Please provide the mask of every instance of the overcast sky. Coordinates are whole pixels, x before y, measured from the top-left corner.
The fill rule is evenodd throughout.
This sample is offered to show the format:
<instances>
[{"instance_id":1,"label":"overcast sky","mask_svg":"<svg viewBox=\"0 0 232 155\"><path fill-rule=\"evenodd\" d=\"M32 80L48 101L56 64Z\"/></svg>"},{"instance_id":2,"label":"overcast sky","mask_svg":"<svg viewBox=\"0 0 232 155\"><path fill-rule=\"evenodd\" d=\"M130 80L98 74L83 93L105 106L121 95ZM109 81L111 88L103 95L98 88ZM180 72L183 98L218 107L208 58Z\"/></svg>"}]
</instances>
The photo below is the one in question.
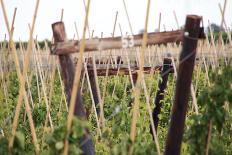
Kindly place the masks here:
<instances>
[{"instance_id":1,"label":"overcast sky","mask_svg":"<svg viewBox=\"0 0 232 155\"><path fill-rule=\"evenodd\" d=\"M162 31L164 24L168 30L177 29L177 27L173 13L173 10L175 10L180 26L184 24L186 14L196 14L204 17L204 24L207 25L208 21L219 24L221 21L221 16L218 4L220 2L223 6L224 0L151 0L150 14L148 31L153 32L158 26L159 13L162 13ZM60 16L62 8L64 9L64 20L68 37L72 38L75 32L74 22L77 22L79 34L82 32L85 14L83 0L40 0L39 11L37 17L34 36L38 35L38 40L50 39L52 36L51 24L60 20ZM94 30L94 36L100 36L101 32L103 32L104 36L108 36L112 33L116 11L118 11L118 23L121 24L123 32L130 32L123 4L123 0L91 0L89 21L90 31ZM17 7L18 9L16 17L15 25L14 40L26 40L29 38L28 23L32 23L32 18L34 11L36 0L4 0L10 22L12 19L14 8ZM134 33L137 33L144 28L146 8L147 0L125 0ZM232 0L228 0L225 17L228 26L232 26ZM5 34L7 33L2 11L0 7L0 40L3 40ZM120 35L118 24L116 30L116 35Z\"/></svg>"}]
</instances>

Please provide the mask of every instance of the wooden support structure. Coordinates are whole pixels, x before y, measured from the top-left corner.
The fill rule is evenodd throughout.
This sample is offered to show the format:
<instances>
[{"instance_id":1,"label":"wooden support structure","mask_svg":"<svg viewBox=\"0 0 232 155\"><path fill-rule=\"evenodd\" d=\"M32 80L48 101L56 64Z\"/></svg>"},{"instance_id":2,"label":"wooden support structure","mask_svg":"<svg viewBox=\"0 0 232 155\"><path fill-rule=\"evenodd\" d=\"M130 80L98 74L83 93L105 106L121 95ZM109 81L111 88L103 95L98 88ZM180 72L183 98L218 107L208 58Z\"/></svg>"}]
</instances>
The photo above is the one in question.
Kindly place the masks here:
<instances>
[{"instance_id":1,"label":"wooden support structure","mask_svg":"<svg viewBox=\"0 0 232 155\"><path fill-rule=\"evenodd\" d=\"M152 114L153 115L153 119L155 127L155 130L157 134L158 125L159 121L159 117L158 116L160 113L162 105L162 102L164 98L164 92L167 86L167 84L169 73L173 72L172 65L171 67L172 60L168 58L165 58L163 62L163 66L162 70L161 75L160 74L162 80L159 80L158 85L158 90L156 94L155 103L154 101L155 107ZM150 129L151 133L152 135L152 132ZM153 137L154 139L154 136Z\"/></svg>"},{"instance_id":2,"label":"wooden support structure","mask_svg":"<svg viewBox=\"0 0 232 155\"><path fill-rule=\"evenodd\" d=\"M197 42L199 37L200 29L200 23L202 19L202 17L194 15L188 15L186 21L184 32L183 46L179 60L179 65L175 92L174 103L172 108L172 112L170 125L166 143L165 151L164 155L179 155L180 153L181 148L181 144L183 136L185 121L188 104L191 82L196 54Z\"/></svg>"},{"instance_id":3,"label":"wooden support structure","mask_svg":"<svg viewBox=\"0 0 232 155\"><path fill-rule=\"evenodd\" d=\"M180 58L180 66L179 66L177 82L174 104L172 110L172 116L171 123L168 135L165 153L166 155L172 154L176 155L180 153L180 149L183 133L185 119L187 108L187 104L191 81L192 74L196 55L197 38L204 38L203 28L200 28L201 17L197 16L187 16L186 25L185 30L181 30L165 32L148 33L148 38L147 45L164 44L173 42L178 43L183 41L183 49ZM69 41L67 40L63 22L57 22L52 25L54 41L55 41L51 48L51 54L58 55L61 68L61 72L68 103L70 102L74 77L75 65L71 59L70 54L79 52L80 46L80 41ZM147 67L143 66L143 70L144 74L150 74L152 71L157 70L162 71L162 79L164 80L159 82L159 90L155 101L156 107L153 113L153 117L156 130L157 132L158 120L158 115L160 112L161 105L160 101L164 98L163 92L166 87L169 73L173 73L172 67L165 64L170 64L170 59L164 59L164 66ZM90 39L86 41L85 52L114 49L122 49L122 37L114 37L112 38ZM136 83L138 74L139 67L136 66L128 68L117 64L117 67L111 68L96 68L97 76L106 76L106 72L108 76L121 75L128 75L132 74L133 83ZM87 63L87 68L94 99L96 106L99 102L98 93L97 95L96 77L94 77L94 69L93 64ZM92 140L89 132L86 128L86 133L82 140L83 144L81 148L85 154L95 154L93 141ZM75 106L75 116L82 119L86 119L86 115L80 91L78 89ZM142 46L142 34L138 35L133 35L134 42L134 46ZM100 59L98 64L102 64Z\"/></svg>"},{"instance_id":4,"label":"wooden support structure","mask_svg":"<svg viewBox=\"0 0 232 155\"><path fill-rule=\"evenodd\" d=\"M66 95L67 99L67 102L70 103L71 95L73 84L75 67L73 63L69 54L65 54L67 55L59 55L59 61L61 69L61 74L62 78L65 88ZM63 22L59 22L52 24L53 34L53 35L55 43L61 42L65 42L67 39L65 29ZM86 128L86 132L80 143L84 143L83 144L81 147L82 150L84 154L86 154L90 155L95 154L94 145L90 134L88 130ZM86 119L85 109L84 108L81 94L79 89L78 92L76 99L75 109L74 114L80 119Z\"/></svg>"}]
</instances>

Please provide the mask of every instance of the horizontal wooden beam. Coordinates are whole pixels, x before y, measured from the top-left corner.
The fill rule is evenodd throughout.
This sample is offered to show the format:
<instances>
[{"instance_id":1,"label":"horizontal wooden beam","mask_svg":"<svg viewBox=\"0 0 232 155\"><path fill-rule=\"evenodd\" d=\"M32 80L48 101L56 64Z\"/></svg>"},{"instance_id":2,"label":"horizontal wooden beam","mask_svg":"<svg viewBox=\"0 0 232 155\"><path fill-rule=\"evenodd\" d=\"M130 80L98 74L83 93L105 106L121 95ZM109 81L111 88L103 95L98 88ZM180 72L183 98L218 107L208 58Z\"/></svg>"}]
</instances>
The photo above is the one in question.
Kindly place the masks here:
<instances>
[{"instance_id":1,"label":"horizontal wooden beam","mask_svg":"<svg viewBox=\"0 0 232 155\"><path fill-rule=\"evenodd\" d=\"M119 49L123 48L124 43L123 43L121 35L120 37L98 38L90 39L86 40L85 52L97 51L100 50ZM184 31L182 30L175 30L177 31L159 32L148 33L148 36L147 45L164 44L174 42L181 42L183 39ZM60 55L64 55L72 53L76 53L79 52L80 46L80 41L72 40L74 41L57 42L57 43L52 45L51 50L51 54ZM124 38L124 42L128 42L132 44L129 44L134 46L132 47L141 46L142 44L143 34L138 34L136 35L130 36L126 38Z\"/></svg>"},{"instance_id":2,"label":"horizontal wooden beam","mask_svg":"<svg viewBox=\"0 0 232 155\"><path fill-rule=\"evenodd\" d=\"M110 68L108 71L108 76L113 76L118 74L119 75L129 75L130 70L131 70L132 75L133 74L137 74L137 72L139 69L139 67L133 67L132 66L129 71L129 68ZM144 74L149 74L155 71L160 71L162 70L162 66L157 66L153 67L145 67L143 68L144 72ZM106 76L107 69L97 69L97 76ZM89 76L93 76L94 75L94 71L93 68L88 68L88 72ZM171 70L170 73L173 73L173 70L171 66Z\"/></svg>"}]
</instances>

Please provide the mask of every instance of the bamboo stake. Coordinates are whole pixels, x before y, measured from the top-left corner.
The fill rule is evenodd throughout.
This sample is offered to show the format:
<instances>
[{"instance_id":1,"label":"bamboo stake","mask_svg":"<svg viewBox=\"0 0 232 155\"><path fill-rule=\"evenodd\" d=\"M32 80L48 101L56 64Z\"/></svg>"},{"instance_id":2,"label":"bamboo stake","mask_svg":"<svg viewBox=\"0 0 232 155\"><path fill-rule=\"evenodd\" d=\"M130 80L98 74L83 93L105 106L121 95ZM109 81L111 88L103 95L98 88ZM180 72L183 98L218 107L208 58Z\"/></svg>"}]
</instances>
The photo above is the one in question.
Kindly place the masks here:
<instances>
[{"instance_id":1,"label":"bamboo stake","mask_svg":"<svg viewBox=\"0 0 232 155\"><path fill-rule=\"evenodd\" d=\"M58 63L56 63L57 70L58 72L59 80L61 85L62 93L62 97L64 98L66 110L68 113L68 105L65 93L64 87L61 76L60 69L58 65ZM57 59L56 58L56 60L57 60Z\"/></svg>"},{"instance_id":2,"label":"bamboo stake","mask_svg":"<svg viewBox=\"0 0 232 155\"><path fill-rule=\"evenodd\" d=\"M107 61L107 65L106 74L104 82L103 89L102 98L100 104L100 120L102 124L102 128L104 129L105 128L105 124L104 111L104 104L106 93L107 86L108 80L108 75L110 63L109 59L112 60L111 58L112 58L111 54L112 50L110 50L110 55ZM116 12L115 21L114 19L114 24L113 28L112 37L114 37L115 31L117 20L118 12ZM94 64L96 63L94 59L93 65ZM94 67L95 72L97 70L95 70L96 68Z\"/></svg>"},{"instance_id":3,"label":"bamboo stake","mask_svg":"<svg viewBox=\"0 0 232 155\"><path fill-rule=\"evenodd\" d=\"M37 43L35 46L35 48L37 44L37 48L40 49L38 50L37 51L38 54L35 55L35 57L37 60L36 61L38 65L40 68L41 72L39 71L39 75L42 74L41 75L43 82L46 82L46 76L44 71L43 70L40 66L42 66L43 63L41 58L42 54L43 53L41 53L39 44ZM41 55L39 57L37 55ZM34 45L34 42L33 43ZM39 70L39 67L38 69Z\"/></svg>"},{"instance_id":4,"label":"bamboo stake","mask_svg":"<svg viewBox=\"0 0 232 155\"><path fill-rule=\"evenodd\" d=\"M208 155L209 153L209 147L211 139L212 123L212 120L210 120L208 128L208 133L207 137L206 150L205 155Z\"/></svg>"},{"instance_id":5,"label":"bamboo stake","mask_svg":"<svg viewBox=\"0 0 232 155\"><path fill-rule=\"evenodd\" d=\"M232 47L232 41L231 36L226 23L224 15L225 13L226 2L225 0L224 7L224 11L223 11L220 3L219 2L219 7L221 14L222 18L221 29L223 28L223 23L226 31L226 32L229 42L229 43ZM223 42L222 35L220 35L221 42L222 44L222 48L224 52L225 52L225 47ZM228 64L227 59L227 54L225 53L224 54L226 65Z\"/></svg>"},{"instance_id":6,"label":"bamboo stake","mask_svg":"<svg viewBox=\"0 0 232 155\"><path fill-rule=\"evenodd\" d=\"M83 89L85 82L86 71L84 71L83 75L81 79L82 79L81 82L81 87L80 90L82 94L83 90Z\"/></svg>"},{"instance_id":7,"label":"bamboo stake","mask_svg":"<svg viewBox=\"0 0 232 155\"><path fill-rule=\"evenodd\" d=\"M86 23L89 39L91 37L90 34L89 22L87 18L87 25ZM85 12L87 15L87 7L85 1L86 0L83 0L84 10L85 8Z\"/></svg>"},{"instance_id":8,"label":"bamboo stake","mask_svg":"<svg viewBox=\"0 0 232 155\"><path fill-rule=\"evenodd\" d=\"M15 18L16 16L17 10L17 6L14 10L12 23L11 26L11 33L9 41L10 40L11 40L13 35L14 29Z\"/></svg>"},{"instance_id":9,"label":"bamboo stake","mask_svg":"<svg viewBox=\"0 0 232 155\"><path fill-rule=\"evenodd\" d=\"M205 154L208 155L209 153L209 149L211 138L212 124L212 120L210 120L208 126L207 140L205 148ZM213 39L213 47L215 50L216 53L216 46L215 45L213 36L211 26L210 27L209 25L210 30L211 40ZM207 75L208 86L210 86L211 85L209 79L208 74L208 70L205 64L205 67ZM225 0L225 4L226 4L226 0ZM223 15L222 18L224 17ZM210 25L210 23L208 24Z\"/></svg>"},{"instance_id":10,"label":"bamboo stake","mask_svg":"<svg viewBox=\"0 0 232 155\"><path fill-rule=\"evenodd\" d=\"M147 88L145 80L144 74L142 74L141 83L142 81L142 86L143 88L146 101L147 110L148 112L151 125L151 129L153 134L154 134L154 140L158 154L160 154L160 149L157 135L155 127L153 118L152 113L152 109L150 103L150 98L149 94L150 94ZM153 75L154 71L152 71L151 70L150 75Z\"/></svg>"},{"instance_id":11,"label":"bamboo stake","mask_svg":"<svg viewBox=\"0 0 232 155\"><path fill-rule=\"evenodd\" d=\"M197 100L195 90L193 85L191 82L191 93L193 105L195 109L195 113L198 115L199 114L199 110L197 109L199 109L197 104Z\"/></svg>"},{"instance_id":12,"label":"bamboo stake","mask_svg":"<svg viewBox=\"0 0 232 155\"><path fill-rule=\"evenodd\" d=\"M42 142L41 146L43 147L44 138L46 130L48 119L50 113L50 109L52 101L52 96L54 92L54 88L53 90L55 80L56 68L57 67L53 67L52 70L50 84L50 88L49 97L48 102L49 100L49 110L47 110L46 118L45 121L44 125L43 129L44 127L42 138ZM53 59L53 65L55 65L55 59ZM59 117L59 114L58 115Z\"/></svg>"},{"instance_id":13,"label":"bamboo stake","mask_svg":"<svg viewBox=\"0 0 232 155\"><path fill-rule=\"evenodd\" d=\"M116 26L118 15L118 11L117 11L115 16L115 20L113 30L112 37L116 36L115 35L115 32Z\"/></svg>"},{"instance_id":14,"label":"bamboo stake","mask_svg":"<svg viewBox=\"0 0 232 155\"><path fill-rule=\"evenodd\" d=\"M40 81L41 81L42 91L44 98L46 106L47 113L46 116L46 120L47 118L48 117L50 125L53 131L53 128L54 130L53 123L51 117L50 110L50 108L49 104L50 106L47 95L47 91L46 91L47 89L44 83L43 76L42 78L42 73L40 65L37 65L39 73ZM37 63L39 61L36 53L34 52L36 60ZM36 50L35 47L34 42L33 44L34 50ZM40 50L39 46L37 44L38 48L38 52Z\"/></svg>"},{"instance_id":15,"label":"bamboo stake","mask_svg":"<svg viewBox=\"0 0 232 155\"><path fill-rule=\"evenodd\" d=\"M218 58L217 53L215 42L215 40L211 26L210 21L208 21L209 29L210 30L211 42L213 47L214 57L213 56L214 60L215 64L216 62L216 65L218 65L217 62ZM215 67L215 66L214 65L214 67Z\"/></svg>"},{"instance_id":16,"label":"bamboo stake","mask_svg":"<svg viewBox=\"0 0 232 155\"><path fill-rule=\"evenodd\" d=\"M229 32L229 30L226 23L225 18L223 15L223 11L221 6L219 3L219 7L222 17L223 23L225 27L227 36L229 40L230 45L232 46L232 41L231 36Z\"/></svg>"},{"instance_id":17,"label":"bamboo stake","mask_svg":"<svg viewBox=\"0 0 232 155\"><path fill-rule=\"evenodd\" d=\"M76 22L74 22L75 29L78 41L80 39L78 31Z\"/></svg>"},{"instance_id":18,"label":"bamboo stake","mask_svg":"<svg viewBox=\"0 0 232 155\"><path fill-rule=\"evenodd\" d=\"M177 26L178 29L180 29L179 23L177 18L175 10L173 12L174 16Z\"/></svg>"},{"instance_id":19,"label":"bamboo stake","mask_svg":"<svg viewBox=\"0 0 232 155\"><path fill-rule=\"evenodd\" d=\"M147 110L148 112L151 125L152 132L154 137L155 145L156 145L157 153L160 155L161 153L160 154L160 149L159 142L157 134L155 127L154 122L152 115L152 109L150 103L150 98L148 94L147 88L144 77L142 79L142 83L143 87L146 100ZM143 76L145 75L143 74L142 74Z\"/></svg>"},{"instance_id":20,"label":"bamboo stake","mask_svg":"<svg viewBox=\"0 0 232 155\"><path fill-rule=\"evenodd\" d=\"M199 63L197 66L196 73L197 71L196 75L196 79L195 88L195 95L197 93L199 81L201 70L202 72L202 65L203 61L201 59Z\"/></svg>"},{"instance_id":21,"label":"bamboo stake","mask_svg":"<svg viewBox=\"0 0 232 155\"><path fill-rule=\"evenodd\" d=\"M120 58L117 71L116 76L117 77L118 77L120 68L121 68L121 66L122 58L120 56ZM111 95L113 98L114 94L116 87L117 83L118 85L119 79L117 78L115 82L113 89L112 95ZM117 79L118 79L118 80L117 81Z\"/></svg>"},{"instance_id":22,"label":"bamboo stake","mask_svg":"<svg viewBox=\"0 0 232 155\"><path fill-rule=\"evenodd\" d=\"M143 83L144 88L146 88L144 84L145 81L144 80L143 68L144 64L144 54L147 42L147 31L149 15L150 7L150 0L148 0L147 7L146 17L145 26L143 37L143 41L141 50L140 63L138 75L138 80L134 89L134 93L135 97L133 108L133 115L132 119L131 130L130 137L133 143L134 143L135 139L136 131L136 123L138 118L139 110L139 105L140 87L139 85L142 81ZM160 152L159 145L157 137L155 137L155 142L156 147L157 151L157 154L160 155ZM153 121L151 121L152 127L152 129L154 136L156 135L156 131L155 130ZM152 115L151 108L150 108L149 112L150 116L150 119L153 120ZM149 100L147 103L148 108L149 110ZM145 97L148 99L150 98ZM132 150L131 153L133 152Z\"/></svg>"},{"instance_id":23,"label":"bamboo stake","mask_svg":"<svg viewBox=\"0 0 232 155\"><path fill-rule=\"evenodd\" d=\"M106 74L103 84L103 89L101 102L100 107L100 120L102 124L102 128L104 129L105 128L105 124L104 111L104 102L106 94L106 90L108 81L109 65L110 65L109 56L106 62L107 62Z\"/></svg>"},{"instance_id":24,"label":"bamboo stake","mask_svg":"<svg viewBox=\"0 0 232 155\"><path fill-rule=\"evenodd\" d=\"M63 7L61 10L61 16L60 21L63 21L64 11Z\"/></svg>"},{"instance_id":25,"label":"bamboo stake","mask_svg":"<svg viewBox=\"0 0 232 155\"><path fill-rule=\"evenodd\" d=\"M0 87L3 87L5 102L5 104L8 105L8 100L7 102L8 98L8 93L6 84L4 76L4 71L0 62L0 71L2 80L1 84L3 85Z\"/></svg>"},{"instance_id":26,"label":"bamboo stake","mask_svg":"<svg viewBox=\"0 0 232 155\"><path fill-rule=\"evenodd\" d=\"M125 1L126 0L123 0L123 4L126 15L129 26L131 34L133 35L134 34L133 31L132 27L128 13L127 8Z\"/></svg>"},{"instance_id":27,"label":"bamboo stake","mask_svg":"<svg viewBox=\"0 0 232 155\"><path fill-rule=\"evenodd\" d=\"M221 6L219 2L219 6L219 7L222 19L221 20L220 29L221 27L220 33L219 31L219 36L220 40L218 41L221 43L222 53L224 51L225 47L224 46L224 42L222 36L222 32L224 20L225 12L226 10L227 0L224 1L223 10L221 10L221 9L220 5ZM223 54L225 58L224 59L227 66L227 61L225 56L224 53Z\"/></svg>"},{"instance_id":28,"label":"bamboo stake","mask_svg":"<svg viewBox=\"0 0 232 155\"><path fill-rule=\"evenodd\" d=\"M221 15L222 17L220 26L221 28L222 29L223 28L224 18L226 9L227 1L228 0L224 0L224 2L223 9L220 9ZM223 30L221 30L220 31L220 35L222 35L221 31ZM220 8L221 8L220 5L221 6L219 2L219 7Z\"/></svg>"},{"instance_id":29,"label":"bamboo stake","mask_svg":"<svg viewBox=\"0 0 232 155\"><path fill-rule=\"evenodd\" d=\"M103 98L101 98L100 89L98 80L97 75L97 71L96 62L95 55L94 53L92 58L94 59L92 59L93 67L94 71L93 69L94 75L94 79L96 83L97 92L100 108L100 121L102 124L104 121L104 113L103 100L102 102ZM103 128L104 128L104 124L103 123Z\"/></svg>"},{"instance_id":30,"label":"bamboo stake","mask_svg":"<svg viewBox=\"0 0 232 155\"><path fill-rule=\"evenodd\" d=\"M34 103L32 98L32 94L30 88L30 82L31 80L29 80L28 75L28 74L27 72L26 78L26 82L28 90L28 94L30 98L32 106L32 109L34 109ZM23 66L24 64L24 53L22 47L22 43L23 42L19 41L20 51L23 59L22 63L23 61ZM24 113L24 123L26 119L26 110ZM32 78L32 74L31 73L30 79Z\"/></svg>"},{"instance_id":31,"label":"bamboo stake","mask_svg":"<svg viewBox=\"0 0 232 155\"><path fill-rule=\"evenodd\" d=\"M147 108L149 116L152 116L150 117L149 117L151 122L151 129L153 133L154 133L154 132L156 129L152 127L154 125L154 121L152 115L152 110L150 104L150 95L149 95L151 91L152 86L153 87L151 84L149 88L147 88L145 80L145 77L142 78L142 83L144 91L144 93L146 100ZM153 79L152 75L154 74L154 70L152 67L152 70L151 70L149 75L151 80L152 79ZM140 57L139 52L137 56L138 57Z\"/></svg>"},{"instance_id":32,"label":"bamboo stake","mask_svg":"<svg viewBox=\"0 0 232 155\"><path fill-rule=\"evenodd\" d=\"M39 97L39 103L43 102L42 101L41 96L40 92L41 94L39 83L38 72L36 67L36 75L35 73L36 77L37 89L38 99ZM37 65L37 62L36 63Z\"/></svg>"},{"instance_id":33,"label":"bamboo stake","mask_svg":"<svg viewBox=\"0 0 232 155\"><path fill-rule=\"evenodd\" d=\"M86 11L85 22L83 33L81 44L79 56L78 63L76 67L76 70L74 78L73 87L71 95L71 98L69 107L69 111L67 121L67 136L65 141L64 150L64 155L67 155L68 153L68 144L69 146L68 140L68 136L69 136L72 124L73 115L74 111L76 97L79 86L80 79L81 75L82 63L84 54L85 42L85 37L88 20L89 11L90 1L91 0L88 0Z\"/></svg>"},{"instance_id":34,"label":"bamboo stake","mask_svg":"<svg viewBox=\"0 0 232 155\"><path fill-rule=\"evenodd\" d=\"M207 49L205 49L209 52L208 53L212 54L210 56L210 60L211 60L213 64L212 66L214 69L216 65L214 64L216 64L215 60L216 61L213 54L214 54L212 50L211 52L211 47L212 49L211 44L212 43L210 43L208 35L206 35L207 47Z\"/></svg>"},{"instance_id":35,"label":"bamboo stake","mask_svg":"<svg viewBox=\"0 0 232 155\"><path fill-rule=\"evenodd\" d=\"M28 90L28 96L29 96L31 101L32 109L34 109L34 102L32 97L32 93L30 87L31 89L31 85L30 85L33 73L32 75L31 73L30 78L30 80L27 74L26 78L26 82Z\"/></svg>"},{"instance_id":36,"label":"bamboo stake","mask_svg":"<svg viewBox=\"0 0 232 155\"><path fill-rule=\"evenodd\" d=\"M159 21L158 28L158 32L160 32L161 28L161 21L162 17L160 12L159 15Z\"/></svg>"},{"instance_id":37,"label":"bamboo stake","mask_svg":"<svg viewBox=\"0 0 232 155\"><path fill-rule=\"evenodd\" d=\"M92 102L92 104L94 111L96 119L97 127L98 131L100 135L101 137L102 135L102 131L101 133L100 125L98 117L96 108L95 103L93 96L92 90L89 77L88 72L87 65L85 62L84 64L86 75L87 81L90 93Z\"/></svg>"},{"instance_id":38,"label":"bamboo stake","mask_svg":"<svg viewBox=\"0 0 232 155\"><path fill-rule=\"evenodd\" d=\"M133 90L135 86L133 80L132 73L131 69L130 60L128 56L128 53L126 49L124 49L124 50L126 54L126 58L128 66L129 71L129 75L132 87Z\"/></svg>"}]
</instances>

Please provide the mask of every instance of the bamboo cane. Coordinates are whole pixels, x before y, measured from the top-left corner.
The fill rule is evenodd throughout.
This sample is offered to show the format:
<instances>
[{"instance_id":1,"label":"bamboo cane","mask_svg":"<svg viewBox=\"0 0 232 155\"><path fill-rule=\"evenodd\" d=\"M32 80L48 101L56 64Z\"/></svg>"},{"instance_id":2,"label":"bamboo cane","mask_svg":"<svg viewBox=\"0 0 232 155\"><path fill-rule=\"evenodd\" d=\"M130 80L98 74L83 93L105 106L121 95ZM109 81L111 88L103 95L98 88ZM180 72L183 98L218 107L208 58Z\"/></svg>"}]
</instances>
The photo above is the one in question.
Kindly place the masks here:
<instances>
[{"instance_id":1,"label":"bamboo cane","mask_svg":"<svg viewBox=\"0 0 232 155\"><path fill-rule=\"evenodd\" d=\"M216 66L214 66L213 65L214 70L217 65L218 66L217 60L218 60L217 52L215 42L215 40L211 26L210 21L208 21L209 28L211 39L212 46L214 54L213 59Z\"/></svg>"},{"instance_id":2,"label":"bamboo cane","mask_svg":"<svg viewBox=\"0 0 232 155\"><path fill-rule=\"evenodd\" d=\"M83 33L81 44L80 53L77 66L76 65L76 70L74 78L73 87L71 95L71 98L69 107L69 111L67 121L67 136L65 141L64 150L64 155L67 155L68 153L68 144L69 146L68 140L68 136L69 136L72 124L73 115L74 111L76 97L79 86L79 85L81 74L82 65L84 53L85 43L85 39L86 29L88 21L89 9L90 4L90 0L88 0L88 1L85 19L85 23Z\"/></svg>"},{"instance_id":3,"label":"bamboo cane","mask_svg":"<svg viewBox=\"0 0 232 155\"><path fill-rule=\"evenodd\" d=\"M78 41L80 39L78 31L76 22L74 22L75 29Z\"/></svg>"},{"instance_id":4,"label":"bamboo cane","mask_svg":"<svg viewBox=\"0 0 232 155\"><path fill-rule=\"evenodd\" d=\"M132 27L128 13L127 8L125 1L126 0L123 0L123 4L126 15L129 26L131 34L133 35L134 34L133 31Z\"/></svg>"},{"instance_id":5,"label":"bamboo cane","mask_svg":"<svg viewBox=\"0 0 232 155\"><path fill-rule=\"evenodd\" d=\"M48 99L47 94L47 89L44 82L42 75L42 73L40 65L37 65L39 73L40 81L41 81L42 91L44 98L46 106L47 114L46 113L46 118L48 117L50 125L53 131L53 128L54 130L52 119L51 120L50 108ZM36 62L39 62L38 58L36 53L34 52L36 58ZM34 50L36 50L35 47L34 42L33 44ZM39 46L38 48L38 52L40 50Z\"/></svg>"},{"instance_id":6,"label":"bamboo cane","mask_svg":"<svg viewBox=\"0 0 232 155\"><path fill-rule=\"evenodd\" d=\"M144 61L144 54L147 42L147 32L148 22L150 7L150 0L148 0L147 7L146 17L145 26L143 37L143 41L141 50L140 63L140 68L138 74L138 80L134 89L135 98L133 108L133 115L132 119L131 130L130 137L133 143L134 143L135 139L136 131L136 123L138 118L139 108L139 104L140 88L139 83L140 85L142 81L143 83L144 77L143 71ZM160 155L160 152L158 140L159 139L155 138L155 141L157 152ZM153 123L152 131L153 129L153 134L156 135L155 129ZM151 107L149 113L151 114ZM152 118L152 115L150 115L150 118ZM132 150L131 153L133 152ZM149 105L148 106L149 108Z\"/></svg>"},{"instance_id":7,"label":"bamboo cane","mask_svg":"<svg viewBox=\"0 0 232 155\"><path fill-rule=\"evenodd\" d=\"M108 81L108 75L110 63L111 59L112 61L111 57L112 59L111 54L112 50L110 50L110 62L108 58L107 65L106 74L105 79L103 83L104 83L103 88L102 98L100 104L100 120L102 124L103 129L105 128L105 124L104 111L104 103L106 94L106 90ZM113 28L112 37L114 37L116 25L117 22L118 12L116 12L115 21L114 19L114 24ZM93 64L97 63L94 60ZM97 68L93 67L95 68L94 70Z\"/></svg>"},{"instance_id":8,"label":"bamboo cane","mask_svg":"<svg viewBox=\"0 0 232 155\"><path fill-rule=\"evenodd\" d=\"M87 24L86 25L88 33L89 39L91 37L90 34L89 22L87 18ZM86 0L83 0L84 10L85 8L85 12L87 15L87 7L85 1Z\"/></svg>"},{"instance_id":9,"label":"bamboo cane","mask_svg":"<svg viewBox=\"0 0 232 155\"><path fill-rule=\"evenodd\" d=\"M160 32L161 28L161 22L162 16L160 12L159 15L159 19L158 28L158 32Z\"/></svg>"},{"instance_id":10,"label":"bamboo cane","mask_svg":"<svg viewBox=\"0 0 232 155\"><path fill-rule=\"evenodd\" d=\"M178 29L180 29L179 23L177 17L175 10L174 9L173 14L176 22L177 28Z\"/></svg>"},{"instance_id":11,"label":"bamboo cane","mask_svg":"<svg viewBox=\"0 0 232 155\"><path fill-rule=\"evenodd\" d=\"M96 108L95 103L93 96L92 90L89 77L87 68L87 64L85 62L84 64L86 75L87 81L89 89L92 102L92 104L94 111L96 119L97 124L97 128L101 138L102 135L102 131L101 133L100 125L98 117Z\"/></svg>"}]
</instances>

